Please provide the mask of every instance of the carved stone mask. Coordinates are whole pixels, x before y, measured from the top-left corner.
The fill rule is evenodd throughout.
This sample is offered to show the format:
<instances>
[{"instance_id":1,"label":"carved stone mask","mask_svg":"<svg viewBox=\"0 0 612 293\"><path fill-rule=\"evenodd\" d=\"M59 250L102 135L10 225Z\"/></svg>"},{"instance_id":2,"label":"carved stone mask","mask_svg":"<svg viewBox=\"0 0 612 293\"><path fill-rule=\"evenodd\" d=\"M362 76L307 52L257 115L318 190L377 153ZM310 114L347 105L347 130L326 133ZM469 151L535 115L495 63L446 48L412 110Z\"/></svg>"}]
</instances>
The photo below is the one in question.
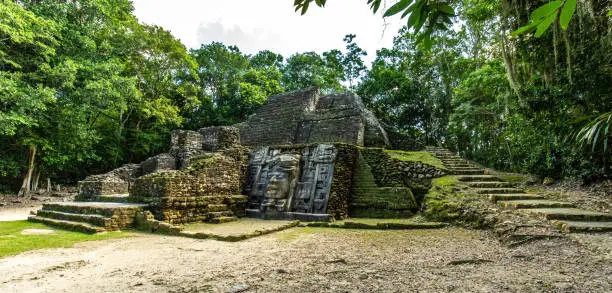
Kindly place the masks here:
<instances>
[{"instance_id":1,"label":"carved stone mask","mask_svg":"<svg viewBox=\"0 0 612 293\"><path fill-rule=\"evenodd\" d=\"M294 178L296 178L299 172L299 167L300 155L294 154L282 154L278 156L271 162L270 171L268 174L269 179L267 184L265 197L273 199L284 199L288 197L295 186Z\"/></svg>"}]
</instances>

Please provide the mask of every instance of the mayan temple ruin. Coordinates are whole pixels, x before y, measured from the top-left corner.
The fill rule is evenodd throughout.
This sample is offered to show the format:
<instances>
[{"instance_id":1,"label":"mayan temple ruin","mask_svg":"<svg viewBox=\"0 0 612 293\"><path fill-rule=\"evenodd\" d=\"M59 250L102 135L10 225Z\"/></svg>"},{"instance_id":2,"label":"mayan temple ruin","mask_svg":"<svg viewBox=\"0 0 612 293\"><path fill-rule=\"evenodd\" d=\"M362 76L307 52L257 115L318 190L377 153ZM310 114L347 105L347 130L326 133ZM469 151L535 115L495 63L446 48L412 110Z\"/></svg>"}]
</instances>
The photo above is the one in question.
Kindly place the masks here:
<instances>
[{"instance_id":1,"label":"mayan temple ruin","mask_svg":"<svg viewBox=\"0 0 612 293\"><path fill-rule=\"evenodd\" d=\"M195 222L223 223L241 217L311 221L332 221L354 216L385 217L408 217L416 212L432 178L444 175L444 171L422 164L410 164L391 159L383 150L395 144L390 138L408 140L396 134L389 135L373 114L364 107L360 97L352 93L321 95L317 88L287 93L271 97L246 121L237 125L209 127L196 130L174 130L171 136L171 146L168 152L154 156L138 164L128 164L105 174L90 176L79 182L79 191L76 202L48 204L29 219L87 232L121 229L154 221L156 229L171 229L172 225Z\"/></svg>"}]
</instances>

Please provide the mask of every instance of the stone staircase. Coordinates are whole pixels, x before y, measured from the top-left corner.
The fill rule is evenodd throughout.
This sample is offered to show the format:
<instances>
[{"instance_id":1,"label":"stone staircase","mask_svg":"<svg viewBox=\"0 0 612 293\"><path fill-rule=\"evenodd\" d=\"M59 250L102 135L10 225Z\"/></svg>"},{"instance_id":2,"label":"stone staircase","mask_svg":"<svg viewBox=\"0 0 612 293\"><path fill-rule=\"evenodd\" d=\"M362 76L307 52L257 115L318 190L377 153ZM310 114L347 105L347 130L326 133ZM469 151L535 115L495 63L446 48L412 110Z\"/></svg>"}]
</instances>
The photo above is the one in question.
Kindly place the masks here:
<instances>
[{"instance_id":1,"label":"stone staircase","mask_svg":"<svg viewBox=\"0 0 612 293\"><path fill-rule=\"evenodd\" d=\"M612 231L612 214L600 213L577 208L571 203L567 202L551 200L541 195L527 193L522 189L514 188L512 184L494 176L485 174L484 169L474 167L467 161L443 148L435 147L427 147L427 151L432 153L441 160L444 165L465 184L474 189L476 193L488 196L489 199L503 209L514 210L532 215L539 218L551 221L563 232L597 232Z\"/></svg>"},{"instance_id":2,"label":"stone staircase","mask_svg":"<svg viewBox=\"0 0 612 293\"><path fill-rule=\"evenodd\" d=\"M234 221L238 219L234 214L229 208L226 204L209 204L207 207L207 211L206 218L205 222L212 223L224 223Z\"/></svg>"},{"instance_id":3,"label":"stone staircase","mask_svg":"<svg viewBox=\"0 0 612 293\"><path fill-rule=\"evenodd\" d=\"M466 160L455 154L446 149L437 147L426 147L426 150L434 154L438 158L439 158L444 165L449 170L451 174L456 175L484 175L484 169L479 168L475 167L470 163Z\"/></svg>"},{"instance_id":4,"label":"stone staircase","mask_svg":"<svg viewBox=\"0 0 612 293\"><path fill-rule=\"evenodd\" d=\"M87 233L98 233L108 231L113 231L130 228L134 225L136 213L145 209L149 205L143 204L134 204L103 202L62 202L60 203L44 203L42 209L38 210L35 215L30 216L28 220L34 222L38 222L64 229Z\"/></svg>"}]
</instances>

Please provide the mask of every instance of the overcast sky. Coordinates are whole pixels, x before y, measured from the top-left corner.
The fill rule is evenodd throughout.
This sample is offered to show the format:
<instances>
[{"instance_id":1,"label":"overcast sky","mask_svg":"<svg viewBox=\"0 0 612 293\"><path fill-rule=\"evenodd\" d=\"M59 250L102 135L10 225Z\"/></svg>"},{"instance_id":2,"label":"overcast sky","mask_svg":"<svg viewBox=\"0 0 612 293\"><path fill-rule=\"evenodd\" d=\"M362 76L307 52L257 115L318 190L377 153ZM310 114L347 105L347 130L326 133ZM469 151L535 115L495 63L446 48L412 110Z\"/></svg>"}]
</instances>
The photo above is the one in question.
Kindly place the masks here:
<instances>
[{"instance_id":1,"label":"overcast sky","mask_svg":"<svg viewBox=\"0 0 612 293\"><path fill-rule=\"evenodd\" d=\"M376 50L383 47L391 47L393 37L404 22L397 17L390 17L385 23L380 14L373 15L365 0L329 0L325 8L311 7L306 15L302 16L293 9L293 0L133 0L136 15L141 22L158 25L170 31L189 48L197 48L202 44L219 41L229 45L236 45L244 52L251 54L267 49L281 54L286 57L297 52L315 51L319 53L332 49L343 49L345 45L342 40L345 35L350 33L357 34L356 43L368 52L367 63L374 59Z\"/></svg>"}]
</instances>

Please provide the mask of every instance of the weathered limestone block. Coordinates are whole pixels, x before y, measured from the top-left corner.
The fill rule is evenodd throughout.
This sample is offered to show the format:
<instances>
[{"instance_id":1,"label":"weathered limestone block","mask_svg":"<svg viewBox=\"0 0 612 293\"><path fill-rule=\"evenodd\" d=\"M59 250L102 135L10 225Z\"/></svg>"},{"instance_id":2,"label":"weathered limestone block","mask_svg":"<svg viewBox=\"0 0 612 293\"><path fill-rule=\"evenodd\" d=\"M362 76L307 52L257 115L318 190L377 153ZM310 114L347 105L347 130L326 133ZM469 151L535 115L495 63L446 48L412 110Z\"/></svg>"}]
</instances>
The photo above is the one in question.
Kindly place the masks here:
<instances>
[{"instance_id":1,"label":"weathered limestone block","mask_svg":"<svg viewBox=\"0 0 612 293\"><path fill-rule=\"evenodd\" d=\"M348 93L320 96L318 89L313 88L308 90L286 93L271 97L258 109L256 113L245 122L239 125L240 131L240 140L244 145L255 146L289 145L296 144L327 143L348 143L357 145L376 146L388 146L389 142L386 133L374 115L365 108L360 97L353 93Z\"/></svg>"},{"instance_id":2,"label":"weathered limestone block","mask_svg":"<svg viewBox=\"0 0 612 293\"><path fill-rule=\"evenodd\" d=\"M206 151L215 151L227 149L239 145L240 141L240 132L237 127L227 126L216 126L212 127L208 127L199 129L198 131L203 137L203 149Z\"/></svg>"},{"instance_id":3,"label":"weathered limestone block","mask_svg":"<svg viewBox=\"0 0 612 293\"><path fill-rule=\"evenodd\" d=\"M418 208L418 203L410 188L405 183L401 171L398 166L396 160L391 159L382 149L364 149L359 151L353 179L353 184L352 189L353 195L350 205L349 216L354 217L382 218L405 217L412 215Z\"/></svg>"},{"instance_id":4,"label":"weathered limestone block","mask_svg":"<svg viewBox=\"0 0 612 293\"><path fill-rule=\"evenodd\" d=\"M373 113L369 110L365 108L364 113L365 124L364 135L364 146L384 147L392 146L386 131Z\"/></svg>"},{"instance_id":5,"label":"weathered limestone block","mask_svg":"<svg viewBox=\"0 0 612 293\"><path fill-rule=\"evenodd\" d=\"M125 194L129 192L129 182L125 181L91 181L85 180L78 183L79 192L76 199L83 201L98 201L102 195Z\"/></svg>"},{"instance_id":6,"label":"weathered limestone block","mask_svg":"<svg viewBox=\"0 0 612 293\"><path fill-rule=\"evenodd\" d=\"M313 112L320 92L315 88L311 88L306 90L285 93L270 97L246 122L240 125L240 140L243 145L254 146L279 145L285 145L294 144L297 129L306 112Z\"/></svg>"},{"instance_id":7,"label":"weathered limestone block","mask_svg":"<svg viewBox=\"0 0 612 293\"><path fill-rule=\"evenodd\" d=\"M176 158L169 154L165 153L149 158L141 163L142 167L143 175L149 174L162 171L175 170L177 169L177 162Z\"/></svg>"},{"instance_id":8,"label":"weathered limestone block","mask_svg":"<svg viewBox=\"0 0 612 293\"><path fill-rule=\"evenodd\" d=\"M142 174L142 169L140 164L127 164L123 166L107 173L89 176L78 183L79 188L79 192L76 199L84 201L96 201L100 199L100 196L106 195L125 194L129 192L129 188L134 179Z\"/></svg>"},{"instance_id":9,"label":"weathered limestone block","mask_svg":"<svg viewBox=\"0 0 612 293\"><path fill-rule=\"evenodd\" d=\"M184 130L173 130L171 134L171 142L170 155L171 155L178 160L178 168L182 170L187 168L190 164L190 158L199 153L203 151L204 137L200 133L196 131Z\"/></svg>"},{"instance_id":10,"label":"weathered limestone block","mask_svg":"<svg viewBox=\"0 0 612 293\"><path fill-rule=\"evenodd\" d=\"M412 151L416 151L424 149L425 145L422 141L419 141L413 137L407 134L398 131L389 127L385 127L385 130L389 139L390 145L391 145L391 149L398 150Z\"/></svg>"},{"instance_id":11,"label":"weathered limestone block","mask_svg":"<svg viewBox=\"0 0 612 293\"><path fill-rule=\"evenodd\" d=\"M244 214L246 200L244 196L238 196L241 192L245 174L247 154L248 150L243 148L237 148L215 153L202 154L193 158L193 162L188 169L182 171L160 172L140 177L135 182L130 195L130 201L149 204L150 209L156 220L168 222L172 224L201 221L212 221L230 218Z\"/></svg>"}]
</instances>

